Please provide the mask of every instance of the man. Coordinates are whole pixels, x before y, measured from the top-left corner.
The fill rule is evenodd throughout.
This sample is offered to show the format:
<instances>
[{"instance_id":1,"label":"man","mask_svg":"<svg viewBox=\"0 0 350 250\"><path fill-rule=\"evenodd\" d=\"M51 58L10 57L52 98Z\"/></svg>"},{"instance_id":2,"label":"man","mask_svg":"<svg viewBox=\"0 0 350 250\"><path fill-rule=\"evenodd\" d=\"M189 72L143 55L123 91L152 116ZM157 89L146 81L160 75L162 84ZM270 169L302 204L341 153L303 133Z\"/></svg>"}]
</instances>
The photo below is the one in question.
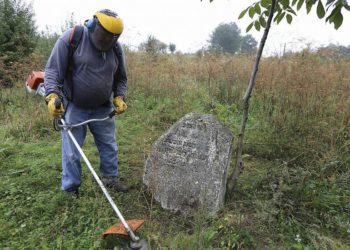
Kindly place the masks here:
<instances>
[{"instance_id":1,"label":"man","mask_svg":"<svg viewBox=\"0 0 350 250\"><path fill-rule=\"evenodd\" d=\"M124 54L121 46L117 41L123 30L123 20L114 12L106 9L97 12L92 19L85 21L85 27L79 27L82 29L81 36L73 54L71 52L71 40L74 35L74 29L66 31L57 41L51 53L45 69L45 82L46 95L45 99L48 106L49 113L54 117L64 116L65 120L68 124L76 124L90 119L106 117L113 110L112 102L118 115L122 113L127 109L124 99L127 83ZM115 135L115 121L113 117L103 122L92 122L85 126L81 126L71 130L78 143L82 146L86 136L87 126L92 134L100 156L100 172L104 183L109 187L113 187L118 191L127 192L129 188L118 179L118 150ZM80 154L69 137L67 132L62 130L62 190L78 195L78 189L81 184L81 175L82 169L80 159ZM57 99L63 100L63 105L54 105Z\"/></svg>"}]
</instances>

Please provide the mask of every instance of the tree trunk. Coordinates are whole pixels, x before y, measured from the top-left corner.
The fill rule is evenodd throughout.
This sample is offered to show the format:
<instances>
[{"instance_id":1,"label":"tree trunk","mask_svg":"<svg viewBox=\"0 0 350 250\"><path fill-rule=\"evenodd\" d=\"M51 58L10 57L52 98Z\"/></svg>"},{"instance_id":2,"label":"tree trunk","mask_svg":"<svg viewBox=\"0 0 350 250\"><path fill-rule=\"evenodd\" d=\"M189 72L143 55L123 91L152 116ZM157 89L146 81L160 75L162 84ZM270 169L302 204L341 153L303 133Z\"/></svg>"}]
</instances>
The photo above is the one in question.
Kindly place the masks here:
<instances>
[{"instance_id":1,"label":"tree trunk","mask_svg":"<svg viewBox=\"0 0 350 250\"><path fill-rule=\"evenodd\" d=\"M266 26L262 37L260 43L255 62L253 68L248 87L244 96L243 101L243 112L240 130L238 137L237 146L236 161L236 165L233 173L229 176L227 186L227 192L228 196L232 196L235 187L239 176L243 171L244 165L242 158L244 136L247 120L248 120L249 102L253 88L255 84L255 81L258 70L259 65L263 50L267 39L275 9L276 0L272 0L271 9L268 18Z\"/></svg>"}]
</instances>

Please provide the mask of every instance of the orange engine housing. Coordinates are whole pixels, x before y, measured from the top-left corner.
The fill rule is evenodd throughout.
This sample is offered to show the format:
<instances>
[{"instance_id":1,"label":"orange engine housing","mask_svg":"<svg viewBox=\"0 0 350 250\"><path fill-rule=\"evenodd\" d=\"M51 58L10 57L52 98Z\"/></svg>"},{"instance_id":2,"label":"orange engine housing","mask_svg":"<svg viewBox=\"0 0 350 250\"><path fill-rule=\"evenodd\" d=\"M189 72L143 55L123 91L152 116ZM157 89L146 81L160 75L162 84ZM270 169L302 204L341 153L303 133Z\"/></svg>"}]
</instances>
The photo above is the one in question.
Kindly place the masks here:
<instances>
[{"instance_id":1,"label":"orange engine housing","mask_svg":"<svg viewBox=\"0 0 350 250\"><path fill-rule=\"evenodd\" d=\"M37 89L40 84L44 82L44 72L40 71L33 71L28 77L26 81L27 90L28 88L34 91L37 90Z\"/></svg>"}]
</instances>

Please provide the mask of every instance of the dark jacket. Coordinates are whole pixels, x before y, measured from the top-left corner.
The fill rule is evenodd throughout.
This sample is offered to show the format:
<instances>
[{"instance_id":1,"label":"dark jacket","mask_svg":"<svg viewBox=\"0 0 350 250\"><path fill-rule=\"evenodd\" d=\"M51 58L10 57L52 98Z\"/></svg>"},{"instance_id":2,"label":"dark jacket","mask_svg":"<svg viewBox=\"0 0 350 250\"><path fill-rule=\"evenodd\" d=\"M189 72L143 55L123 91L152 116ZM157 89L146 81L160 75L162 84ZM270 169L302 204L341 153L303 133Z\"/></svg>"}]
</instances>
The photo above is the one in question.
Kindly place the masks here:
<instances>
[{"instance_id":1,"label":"dark jacket","mask_svg":"<svg viewBox=\"0 0 350 250\"><path fill-rule=\"evenodd\" d=\"M45 77L44 82L47 95L54 92L61 96L66 97L76 105L83 108L92 108L104 105L111 99L111 96L124 96L127 86L127 79L125 67L125 57L122 47L118 42L116 51L119 55L118 57L112 48L107 52L102 52L96 49L90 41L88 30L85 26L79 45L73 54L71 70L68 70L68 62L69 38L71 30L66 31L57 41L52 51L45 68Z\"/></svg>"}]
</instances>

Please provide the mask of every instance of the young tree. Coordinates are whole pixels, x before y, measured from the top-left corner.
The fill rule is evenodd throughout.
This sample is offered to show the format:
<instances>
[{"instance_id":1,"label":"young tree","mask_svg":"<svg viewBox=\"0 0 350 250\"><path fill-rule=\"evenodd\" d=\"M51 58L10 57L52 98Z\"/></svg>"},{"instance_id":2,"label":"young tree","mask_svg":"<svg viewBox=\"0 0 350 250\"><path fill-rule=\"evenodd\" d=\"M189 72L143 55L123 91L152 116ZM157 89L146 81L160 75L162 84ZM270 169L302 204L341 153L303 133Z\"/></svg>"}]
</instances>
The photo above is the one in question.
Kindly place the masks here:
<instances>
[{"instance_id":1,"label":"young tree","mask_svg":"<svg viewBox=\"0 0 350 250\"><path fill-rule=\"evenodd\" d=\"M0 57L2 57L6 66L13 62L18 61L27 56L34 50L36 43L36 30L34 18L34 13L30 4L28 5L24 4L21 0L0 0Z\"/></svg>"},{"instance_id":2,"label":"young tree","mask_svg":"<svg viewBox=\"0 0 350 250\"><path fill-rule=\"evenodd\" d=\"M334 28L337 29L342 25L343 20L343 16L341 12L344 9L350 11L350 7L346 0L327 0L325 4L323 4L324 0L292 0L292 2L289 0L261 0L248 7L240 13L239 18L242 18L247 12L251 19L254 19L248 26L246 30L248 32L253 27L258 31L260 31L261 27L264 28L264 32L260 42L255 61L248 86L243 99L243 113L237 145L236 160L236 166L233 172L228 179L228 195L232 194L239 176L242 172L244 167L242 159L242 153L245 129L248 118L249 104L250 97L255 84L256 77L261 57L268 35L272 21L278 24L284 19L290 24L292 23L293 15L296 16L295 7L298 12L304 5L308 15L313 7L313 6L317 5L316 10L317 16L321 19L326 17L325 21L334 24ZM208 0L211 2L214 0Z\"/></svg>"},{"instance_id":3,"label":"young tree","mask_svg":"<svg viewBox=\"0 0 350 250\"><path fill-rule=\"evenodd\" d=\"M241 39L240 30L236 24L232 22L227 24L225 23L218 25L210 36L210 40L209 41L211 45L212 48L222 50L223 52L232 53L239 51L241 44Z\"/></svg>"}]
</instances>

